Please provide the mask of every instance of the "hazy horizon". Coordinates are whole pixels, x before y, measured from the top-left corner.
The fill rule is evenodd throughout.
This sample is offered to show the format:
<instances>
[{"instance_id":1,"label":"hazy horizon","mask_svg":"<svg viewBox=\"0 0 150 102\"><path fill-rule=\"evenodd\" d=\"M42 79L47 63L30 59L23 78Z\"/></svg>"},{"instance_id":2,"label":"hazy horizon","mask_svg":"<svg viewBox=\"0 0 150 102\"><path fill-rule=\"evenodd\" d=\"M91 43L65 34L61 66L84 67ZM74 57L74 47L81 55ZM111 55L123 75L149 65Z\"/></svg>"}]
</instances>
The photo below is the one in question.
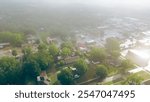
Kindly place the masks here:
<instances>
[{"instance_id":1,"label":"hazy horizon","mask_svg":"<svg viewBox=\"0 0 150 102\"><path fill-rule=\"evenodd\" d=\"M93 6L91 5L97 6L95 5L99 6L112 7L124 7L129 8L127 7L132 8L150 8L149 6L150 2L149 0L0 0L2 2L10 3L10 2L14 3L12 2L26 3L24 2L29 3L34 3L38 4L38 3L42 4L40 3L47 4L52 4L52 3L57 5L58 4L85 4L89 5Z\"/></svg>"}]
</instances>

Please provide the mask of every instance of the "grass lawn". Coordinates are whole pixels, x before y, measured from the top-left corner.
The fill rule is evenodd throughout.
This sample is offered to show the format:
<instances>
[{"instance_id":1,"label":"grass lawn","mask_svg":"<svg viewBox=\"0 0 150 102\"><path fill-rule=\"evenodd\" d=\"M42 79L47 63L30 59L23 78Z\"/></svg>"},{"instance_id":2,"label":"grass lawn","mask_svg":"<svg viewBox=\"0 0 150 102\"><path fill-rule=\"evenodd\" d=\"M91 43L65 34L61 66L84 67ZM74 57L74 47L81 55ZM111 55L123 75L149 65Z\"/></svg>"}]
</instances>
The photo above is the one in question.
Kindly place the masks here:
<instances>
[{"instance_id":1,"label":"grass lawn","mask_svg":"<svg viewBox=\"0 0 150 102\"><path fill-rule=\"evenodd\" d=\"M51 81L51 84L54 84L57 80L57 73L51 74L49 72L48 77Z\"/></svg>"},{"instance_id":2,"label":"grass lawn","mask_svg":"<svg viewBox=\"0 0 150 102\"><path fill-rule=\"evenodd\" d=\"M119 69L118 71L118 68L111 67L109 68L108 69L108 77L111 76L112 76L118 73Z\"/></svg>"},{"instance_id":3,"label":"grass lawn","mask_svg":"<svg viewBox=\"0 0 150 102\"><path fill-rule=\"evenodd\" d=\"M53 67L48 69L47 72L48 74L47 75L50 80L51 80L51 84L54 84L57 80L57 71L54 66Z\"/></svg>"},{"instance_id":4,"label":"grass lawn","mask_svg":"<svg viewBox=\"0 0 150 102\"><path fill-rule=\"evenodd\" d=\"M141 72L136 73L137 75L143 78L143 81L149 79L150 79L150 74L144 71L139 71Z\"/></svg>"},{"instance_id":5,"label":"grass lawn","mask_svg":"<svg viewBox=\"0 0 150 102\"><path fill-rule=\"evenodd\" d=\"M136 73L138 76L143 78L143 81L146 80L150 79L150 74L144 71L141 71ZM123 79L119 79L119 80L107 82L108 83L101 83L104 85L121 85L124 80Z\"/></svg>"},{"instance_id":6,"label":"grass lawn","mask_svg":"<svg viewBox=\"0 0 150 102\"><path fill-rule=\"evenodd\" d=\"M96 78L96 65L91 64L90 66L89 64L89 67L86 73L81 77L77 80L77 83L80 83L91 79ZM108 69L108 76L110 76L114 75L118 73L118 69L116 68L111 67L109 68Z\"/></svg>"}]
</instances>

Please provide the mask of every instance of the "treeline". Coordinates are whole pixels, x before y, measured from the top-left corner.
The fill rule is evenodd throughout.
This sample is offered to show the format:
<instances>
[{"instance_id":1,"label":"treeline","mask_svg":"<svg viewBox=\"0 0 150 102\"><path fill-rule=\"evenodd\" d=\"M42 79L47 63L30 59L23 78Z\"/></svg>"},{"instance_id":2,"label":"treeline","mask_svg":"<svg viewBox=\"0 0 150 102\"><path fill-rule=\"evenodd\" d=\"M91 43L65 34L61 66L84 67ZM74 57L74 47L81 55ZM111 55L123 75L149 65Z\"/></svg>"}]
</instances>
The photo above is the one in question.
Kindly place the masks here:
<instances>
[{"instance_id":1,"label":"treeline","mask_svg":"<svg viewBox=\"0 0 150 102\"><path fill-rule=\"evenodd\" d=\"M8 85L6 84L14 85L19 84L23 85L30 84L37 84L36 81L37 76L41 74L40 73L43 69L44 71L53 66L53 58L52 56L47 49L45 45L39 45L38 50L38 52L33 52L31 48L23 48L22 50L23 56L20 56L18 59L16 56L12 57L4 57L0 58L0 84L3 85Z\"/></svg>"},{"instance_id":2,"label":"treeline","mask_svg":"<svg viewBox=\"0 0 150 102\"><path fill-rule=\"evenodd\" d=\"M25 37L24 34L20 33L6 32L0 32L0 43L10 43L11 45L16 47L20 47L23 42L25 41Z\"/></svg>"}]
</instances>

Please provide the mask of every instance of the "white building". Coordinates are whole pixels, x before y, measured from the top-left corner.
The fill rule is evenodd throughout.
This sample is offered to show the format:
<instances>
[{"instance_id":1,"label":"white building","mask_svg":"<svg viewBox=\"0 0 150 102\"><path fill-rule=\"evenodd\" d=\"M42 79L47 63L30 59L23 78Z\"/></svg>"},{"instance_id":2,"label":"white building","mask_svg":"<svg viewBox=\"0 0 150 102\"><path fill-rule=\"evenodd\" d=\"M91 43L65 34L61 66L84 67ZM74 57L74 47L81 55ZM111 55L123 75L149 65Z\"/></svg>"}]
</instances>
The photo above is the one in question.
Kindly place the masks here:
<instances>
[{"instance_id":1,"label":"white building","mask_svg":"<svg viewBox=\"0 0 150 102\"><path fill-rule=\"evenodd\" d=\"M130 60L136 64L140 66L144 67L148 65L150 60L150 50L146 49L148 50L136 49L130 49L132 50L128 50L128 52L126 56L126 58Z\"/></svg>"}]
</instances>

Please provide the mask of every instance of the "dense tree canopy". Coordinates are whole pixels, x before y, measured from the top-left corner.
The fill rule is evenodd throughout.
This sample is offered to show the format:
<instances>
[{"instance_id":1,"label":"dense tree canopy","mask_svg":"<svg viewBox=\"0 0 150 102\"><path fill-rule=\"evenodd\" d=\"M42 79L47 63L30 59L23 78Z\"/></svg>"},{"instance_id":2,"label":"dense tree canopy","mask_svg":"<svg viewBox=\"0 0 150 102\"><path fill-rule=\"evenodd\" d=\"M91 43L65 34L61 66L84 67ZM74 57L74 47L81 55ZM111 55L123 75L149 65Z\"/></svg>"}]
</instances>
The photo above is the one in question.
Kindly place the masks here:
<instances>
[{"instance_id":1,"label":"dense tree canopy","mask_svg":"<svg viewBox=\"0 0 150 102\"><path fill-rule=\"evenodd\" d=\"M118 58L120 55L120 44L118 40L118 39L111 37L113 38L110 38L106 39L106 43L105 46L106 50L109 54L110 56L111 54L111 58Z\"/></svg>"},{"instance_id":2,"label":"dense tree canopy","mask_svg":"<svg viewBox=\"0 0 150 102\"><path fill-rule=\"evenodd\" d=\"M74 65L74 66L77 70L77 75L78 73L81 77L87 70L88 66L86 62L84 61L86 60L80 59L76 61Z\"/></svg>"},{"instance_id":3,"label":"dense tree canopy","mask_svg":"<svg viewBox=\"0 0 150 102\"><path fill-rule=\"evenodd\" d=\"M108 52L113 51L120 51L120 44L118 40L118 39L111 37L113 38L107 38L106 41L105 47Z\"/></svg>"},{"instance_id":4,"label":"dense tree canopy","mask_svg":"<svg viewBox=\"0 0 150 102\"><path fill-rule=\"evenodd\" d=\"M39 64L38 62L37 64L37 60L36 62L37 58L35 55L32 55L28 56L28 57L25 61L24 59L23 66L23 71L24 75L23 73L24 77L27 77L33 79L34 77L34 80L37 76L37 74L38 76L41 70Z\"/></svg>"},{"instance_id":5,"label":"dense tree canopy","mask_svg":"<svg viewBox=\"0 0 150 102\"><path fill-rule=\"evenodd\" d=\"M15 47L21 46L21 45L25 40L25 36L24 35L19 33L5 32L0 32L0 43L9 43L13 46L17 46Z\"/></svg>"},{"instance_id":6,"label":"dense tree canopy","mask_svg":"<svg viewBox=\"0 0 150 102\"><path fill-rule=\"evenodd\" d=\"M71 50L73 49L73 45L72 42L68 41L67 42L63 42L61 45L61 48L67 48Z\"/></svg>"},{"instance_id":7,"label":"dense tree canopy","mask_svg":"<svg viewBox=\"0 0 150 102\"><path fill-rule=\"evenodd\" d=\"M46 51L47 49L47 45L43 43L40 43L38 47L38 51Z\"/></svg>"},{"instance_id":8,"label":"dense tree canopy","mask_svg":"<svg viewBox=\"0 0 150 102\"><path fill-rule=\"evenodd\" d=\"M47 52L40 52L36 53L36 62L38 63L41 70L46 70L51 67L52 67L53 63L53 59L51 55Z\"/></svg>"},{"instance_id":9,"label":"dense tree canopy","mask_svg":"<svg viewBox=\"0 0 150 102\"><path fill-rule=\"evenodd\" d=\"M17 50L15 49L12 50L12 55L15 56L17 56Z\"/></svg>"},{"instance_id":10,"label":"dense tree canopy","mask_svg":"<svg viewBox=\"0 0 150 102\"><path fill-rule=\"evenodd\" d=\"M57 57L55 56L58 55L59 51L59 48L54 44L51 44L49 47L49 52L53 57L53 58Z\"/></svg>"},{"instance_id":11,"label":"dense tree canopy","mask_svg":"<svg viewBox=\"0 0 150 102\"><path fill-rule=\"evenodd\" d=\"M11 57L4 57L0 59L0 84L20 84L21 82L20 76L21 72L21 68L19 63L15 58Z\"/></svg>"},{"instance_id":12,"label":"dense tree canopy","mask_svg":"<svg viewBox=\"0 0 150 102\"><path fill-rule=\"evenodd\" d=\"M106 78L107 74L108 74L107 67L104 66L104 65L101 65L97 66L96 70L96 74L99 78L100 76L100 79L102 79Z\"/></svg>"},{"instance_id":13,"label":"dense tree canopy","mask_svg":"<svg viewBox=\"0 0 150 102\"><path fill-rule=\"evenodd\" d=\"M71 50L69 48L65 47L64 47L61 52L61 55L64 57L69 57L67 56L71 55Z\"/></svg>"},{"instance_id":14,"label":"dense tree canopy","mask_svg":"<svg viewBox=\"0 0 150 102\"><path fill-rule=\"evenodd\" d=\"M103 48L93 48L90 52L90 56L89 57L91 61L96 61L94 62L100 61L101 62L105 61L107 54Z\"/></svg>"},{"instance_id":15,"label":"dense tree canopy","mask_svg":"<svg viewBox=\"0 0 150 102\"><path fill-rule=\"evenodd\" d=\"M57 74L57 77L61 84L66 85L70 85L74 83L73 79L73 75L71 69L67 68L65 68L61 70L60 73Z\"/></svg>"},{"instance_id":16,"label":"dense tree canopy","mask_svg":"<svg viewBox=\"0 0 150 102\"><path fill-rule=\"evenodd\" d=\"M121 69L120 70L121 74L125 74L128 69L133 68L134 68L134 65L130 60L126 59L127 60L122 60L120 67Z\"/></svg>"},{"instance_id":17,"label":"dense tree canopy","mask_svg":"<svg viewBox=\"0 0 150 102\"><path fill-rule=\"evenodd\" d=\"M130 85L140 85L143 79L143 78L137 75L138 74L133 74L129 76L128 76L124 82L123 83L123 84Z\"/></svg>"}]
</instances>

